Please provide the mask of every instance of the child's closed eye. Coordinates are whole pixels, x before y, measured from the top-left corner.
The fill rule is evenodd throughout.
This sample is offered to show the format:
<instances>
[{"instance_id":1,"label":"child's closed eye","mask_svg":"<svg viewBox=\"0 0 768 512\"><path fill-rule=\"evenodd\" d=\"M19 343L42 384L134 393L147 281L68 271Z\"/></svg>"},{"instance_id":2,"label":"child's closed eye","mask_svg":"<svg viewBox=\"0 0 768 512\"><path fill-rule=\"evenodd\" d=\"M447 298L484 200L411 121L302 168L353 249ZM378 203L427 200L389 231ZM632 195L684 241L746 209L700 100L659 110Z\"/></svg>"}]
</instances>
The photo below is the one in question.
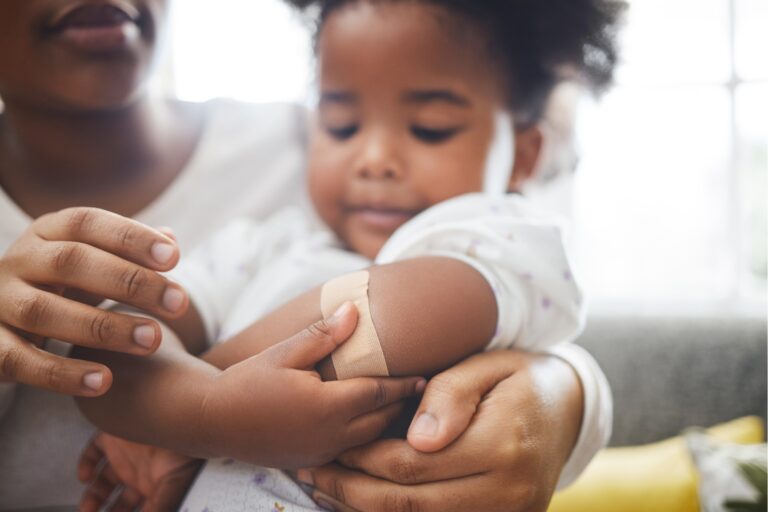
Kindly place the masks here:
<instances>
[{"instance_id":1,"label":"child's closed eye","mask_svg":"<svg viewBox=\"0 0 768 512\"><path fill-rule=\"evenodd\" d=\"M446 128L433 128L417 125L411 125L410 130L412 135L419 140L428 144L439 144L448 140L463 131L466 128L462 126Z\"/></svg>"},{"instance_id":2,"label":"child's closed eye","mask_svg":"<svg viewBox=\"0 0 768 512\"><path fill-rule=\"evenodd\" d=\"M341 141L347 140L354 136L357 132L359 128L357 124L347 124L349 125L333 126L326 126L326 131L335 139Z\"/></svg>"}]
</instances>

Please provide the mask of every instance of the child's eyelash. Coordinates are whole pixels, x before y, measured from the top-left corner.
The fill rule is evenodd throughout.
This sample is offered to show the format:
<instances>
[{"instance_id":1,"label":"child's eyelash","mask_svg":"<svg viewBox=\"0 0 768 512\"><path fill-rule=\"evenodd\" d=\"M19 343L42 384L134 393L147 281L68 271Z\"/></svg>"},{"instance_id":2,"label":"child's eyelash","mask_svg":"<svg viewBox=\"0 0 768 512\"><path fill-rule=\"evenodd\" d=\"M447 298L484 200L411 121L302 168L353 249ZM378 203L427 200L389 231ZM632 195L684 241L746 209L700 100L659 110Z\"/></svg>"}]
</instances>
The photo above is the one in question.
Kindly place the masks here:
<instances>
[{"instance_id":1,"label":"child's eyelash","mask_svg":"<svg viewBox=\"0 0 768 512\"><path fill-rule=\"evenodd\" d=\"M327 131L331 134L331 136L338 140L346 140L354 136L358 129L358 126L353 124L354 125L350 125L339 127L326 127Z\"/></svg>"},{"instance_id":2,"label":"child's eyelash","mask_svg":"<svg viewBox=\"0 0 768 512\"><path fill-rule=\"evenodd\" d=\"M463 127L458 127L443 129L432 129L415 125L410 128L412 135L423 142L431 144L437 144L446 141L463 130Z\"/></svg>"}]
</instances>

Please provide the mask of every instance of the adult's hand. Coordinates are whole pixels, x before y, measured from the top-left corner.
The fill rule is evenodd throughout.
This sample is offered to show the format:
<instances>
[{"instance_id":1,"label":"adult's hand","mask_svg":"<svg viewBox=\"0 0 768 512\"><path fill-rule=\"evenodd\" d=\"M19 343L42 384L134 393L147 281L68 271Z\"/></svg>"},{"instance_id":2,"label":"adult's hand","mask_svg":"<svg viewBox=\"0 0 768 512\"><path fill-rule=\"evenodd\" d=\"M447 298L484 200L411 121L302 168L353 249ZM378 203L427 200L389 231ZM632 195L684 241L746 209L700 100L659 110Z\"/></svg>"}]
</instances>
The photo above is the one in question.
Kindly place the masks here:
<instances>
[{"instance_id":1,"label":"adult's hand","mask_svg":"<svg viewBox=\"0 0 768 512\"><path fill-rule=\"evenodd\" d=\"M72 208L42 216L10 247L0 260L0 380L10 380L70 395L95 396L102 394L110 387L112 375L105 365L59 357L40 349L39 341L51 337L82 346L141 355L152 353L160 345L161 331L156 321L98 309L95 305L106 297L166 318L176 318L186 311L188 300L182 289L157 273L172 269L179 260L179 249L171 237L137 222L103 210L88 208ZM91 299L73 300L74 295Z\"/></svg>"},{"instance_id":2,"label":"adult's hand","mask_svg":"<svg viewBox=\"0 0 768 512\"><path fill-rule=\"evenodd\" d=\"M327 463L347 449L367 443L377 438L402 410L402 400L422 391L427 382L422 378L359 378L342 381L323 382L314 368L324 358L329 355L354 332L357 321L357 311L352 303L347 302L329 320L320 320L296 335L224 370L209 389L203 402L202 425L198 430L209 434L205 444L217 447L215 454L270 467L291 468Z\"/></svg>"},{"instance_id":3,"label":"adult's hand","mask_svg":"<svg viewBox=\"0 0 768 512\"><path fill-rule=\"evenodd\" d=\"M100 432L89 443L82 453L78 465L78 479L86 485L80 504L80 512L97 512L105 509L115 512L124 511L161 512L178 509L197 473L203 461L180 455L165 449L135 443Z\"/></svg>"},{"instance_id":4,"label":"adult's hand","mask_svg":"<svg viewBox=\"0 0 768 512\"><path fill-rule=\"evenodd\" d=\"M545 511L552 496L560 473L577 439L583 410L580 382L570 366L556 357L511 351L498 351L476 355L435 377L429 383L408 435L408 440L383 440L350 450L340 456L337 463L298 472L299 479L316 488L315 499L338 510L350 509L370 512L416 510L421 512L478 510L497 511Z\"/></svg>"}]
</instances>

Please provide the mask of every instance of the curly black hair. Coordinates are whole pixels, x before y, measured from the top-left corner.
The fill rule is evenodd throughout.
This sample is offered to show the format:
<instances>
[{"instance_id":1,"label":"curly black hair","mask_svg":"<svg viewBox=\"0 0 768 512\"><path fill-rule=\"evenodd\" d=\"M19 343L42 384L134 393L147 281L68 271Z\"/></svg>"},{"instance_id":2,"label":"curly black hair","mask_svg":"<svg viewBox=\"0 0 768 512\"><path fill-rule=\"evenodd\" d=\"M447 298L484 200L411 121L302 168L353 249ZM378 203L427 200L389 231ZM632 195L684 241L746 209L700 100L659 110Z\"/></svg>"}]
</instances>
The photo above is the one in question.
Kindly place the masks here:
<instances>
[{"instance_id":1,"label":"curly black hair","mask_svg":"<svg viewBox=\"0 0 768 512\"><path fill-rule=\"evenodd\" d=\"M611 84L618 59L617 36L626 6L625 0L409 0L433 4L458 15L480 28L487 41L491 56L499 60L510 90L510 106L520 124L534 123L540 119L547 99L555 85L564 80L578 80L584 83L595 93L600 93ZM298 9L314 8L318 12L316 34L320 33L325 22L336 9L355 2L398 1L394 0L285 0Z\"/></svg>"}]
</instances>

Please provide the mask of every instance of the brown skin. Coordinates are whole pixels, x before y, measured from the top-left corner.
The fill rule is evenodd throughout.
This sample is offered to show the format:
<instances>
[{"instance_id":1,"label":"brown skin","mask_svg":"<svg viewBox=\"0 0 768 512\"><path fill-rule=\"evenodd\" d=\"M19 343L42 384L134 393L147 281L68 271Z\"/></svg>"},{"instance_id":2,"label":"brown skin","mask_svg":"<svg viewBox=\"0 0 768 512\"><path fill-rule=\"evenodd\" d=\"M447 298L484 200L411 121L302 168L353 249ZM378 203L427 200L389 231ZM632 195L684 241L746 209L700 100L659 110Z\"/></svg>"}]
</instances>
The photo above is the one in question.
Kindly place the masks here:
<instances>
[{"instance_id":1,"label":"brown skin","mask_svg":"<svg viewBox=\"0 0 768 512\"><path fill-rule=\"evenodd\" d=\"M134 0L130 2L140 13L138 37L113 52L98 55L73 49L43 30L60 11L75 2L60 0L6 0L0 3L0 95L6 107L0 118L0 185L22 210L37 220L0 260L0 379L11 380L68 394L90 396L107 391L112 379L109 369L101 365L53 356L33 346L51 334L80 345L137 353L150 353L160 343L159 334L148 349L140 347L133 340L133 328L146 324L158 335L157 322L104 313L92 306L106 297L124 301L166 318L180 315L186 306L184 298L178 309L169 315L162 305L163 290L172 285L154 272L170 270L178 260L178 247L166 234L104 211L68 209L85 206L107 208L127 217L136 214L154 199L176 178L193 151L203 124L203 113L199 107L151 100L146 93L146 81L167 11L166 0ZM158 262L151 253L154 244L167 244L166 256ZM85 375L98 375L95 388L86 386Z\"/></svg>"},{"instance_id":2,"label":"brown skin","mask_svg":"<svg viewBox=\"0 0 768 512\"><path fill-rule=\"evenodd\" d=\"M492 140L496 113L507 111L502 79L490 59L480 57L478 38L468 33L458 39L441 25L441 17L450 16L438 7L416 3L360 3L336 11L325 23L318 42L320 107L310 151L310 194L321 217L352 250L373 259L394 230L422 210L450 198L481 190L486 157ZM540 149L541 135L537 128L517 131L516 162L510 187L518 187L532 172ZM370 213L383 210L389 213L371 221Z\"/></svg>"},{"instance_id":3,"label":"brown skin","mask_svg":"<svg viewBox=\"0 0 768 512\"><path fill-rule=\"evenodd\" d=\"M197 457L232 457L271 467L298 467L310 461L327 462L340 452L376 438L400 409L399 401L413 394L425 380L417 378L393 379L361 378L343 382L322 382L316 372L308 370L345 340L355 328L357 316L353 306L340 316L312 323L309 328L298 327L293 334L259 354L222 370L187 353L170 331L156 355L138 360L133 356L102 352L89 355L110 362L119 376L110 391L102 397L77 401L89 420L114 434L137 441L166 447ZM307 435L307 425L312 425L312 436ZM121 373L120 368L131 368L130 372Z\"/></svg>"},{"instance_id":4,"label":"brown skin","mask_svg":"<svg viewBox=\"0 0 768 512\"><path fill-rule=\"evenodd\" d=\"M582 393L578 379L569 365L556 357L512 351L502 351L476 355L433 378L426 389L418 414L429 411L439 420L439 428L435 435L418 439L438 451L426 452L414 449L413 426L407 440L391 439L378 441L342 454L336 463L298 472L299 479L315 487L314 499L335 505L336 510L355 510L377 512L416 510L424 512L462 512L468 510L538 512L546 511L561 470L578 436L582 409Z\"/></svg>"},{"instance_id":5,"label":"brown skin","mask_svg":"<svg viewBox=\"0 0 768 512\"><path fill-rule=\"evenodd\" d=\"M321 325L322 318L319 308L319 289L311 290L265 317L228 342L218 345L203 357L208 365L188 354L180 344L171 343L169 336L155 355L138 361L131 357L79 349L82 356L108 364L116 373L115 385L103 397L77 400L86 417L105 431L139 442L175 448L182 453L198 456L228 456L273 467L290 468L331 460L345 449L371 440L369 428L358 434L342 427L351 419L345 406L332 409L320 392L345 383L329 382L321 385L315 372L286 371L274 356L286 350L280 342L297 334L306 324ZM369 298L373 323L384 327L377 331L391 376L429 375L480 350L491 339L496 323L496 306L492 291L480 274L464 263L448 258L417 258L370 269ZM308 359L299 364L286 363L292 369L312 368L333 350L327 350L315 359ZM388 392L387 404L406 395ZM446 315L426 314L423 304ZM306 435L306 425L312 425L312 436ZM362 413L362 405L357 406L354 417ZM163 407L170 400L176 405L172 408ZM345 340L355 325L338 340ZM434 280L434 276L452 276ZM380 418L394 418L388 413ZM130 421L139 416L142 422ZM270 390L261 394L254 390Z\"/></svg>"},{"instance_id":6,"label":"brown skin","mask_svg":"<svg viewBox=\"0 0 768 512\"><path fill-rule=\"evenodd\" d=\"M373 257L396 228L424 208L461 193L479 190L495 112L505 104L491 72L441 32L433 9L416 3L365 5L346 7L331 17L320 39L320 72L323 94L318 125L312 143L310 190L319 213L352 250ZM430 383L417 417L430 416L437 427L429 435L412 428L406 441L382 441L342 454L339 464L298 473L321 491L360 510L392 510L410 504L429 510L466 510L480 503L487 509L544 510L577 435L582 407L579 382L570 366L552 357L502 352L476 356L438 375ZM481 348L491 336L483 331L495 325L495 305L485 283L470 268L454 261L455 269L441 268L438 262L425 258L372 269L369 298L387 362L392 373L432 372L453 362L436 360L436 355L460 358ZM302 296L205 355L206 360L224 368L262 350L319 316L317 289ZM541 144L537 129L518 131L516 165L509 188L517 189L531 173ZM96 508L110 480L97 477L95 490L86 493L84 511ZM402 101L410 91L449 93L454 100ZM143 461L118 471L131 489L130 473L143 464L150 470L163 462L151 454ZM417 136L425 130L456 132L435 145ZM464 311L456 312L443 300L466 293L479 295L464 302ZM385 222L370 223L358 213L362 210L388 210ZM120 461L121 451L132 449L109 437L108 450ZM128 509L143 498L134 488L120 502ZM83 474L93 475L94 462L86 457L81 463ZM120 410L105 416L120 424ZM437 452L459 437L457 442L435 455L415 451ZM400 302L412 299L414 303L398 308ZM476 318L462 325L454 320ZM401 342L418 337L419 344Z\"/></svg>"}]
</instances>

